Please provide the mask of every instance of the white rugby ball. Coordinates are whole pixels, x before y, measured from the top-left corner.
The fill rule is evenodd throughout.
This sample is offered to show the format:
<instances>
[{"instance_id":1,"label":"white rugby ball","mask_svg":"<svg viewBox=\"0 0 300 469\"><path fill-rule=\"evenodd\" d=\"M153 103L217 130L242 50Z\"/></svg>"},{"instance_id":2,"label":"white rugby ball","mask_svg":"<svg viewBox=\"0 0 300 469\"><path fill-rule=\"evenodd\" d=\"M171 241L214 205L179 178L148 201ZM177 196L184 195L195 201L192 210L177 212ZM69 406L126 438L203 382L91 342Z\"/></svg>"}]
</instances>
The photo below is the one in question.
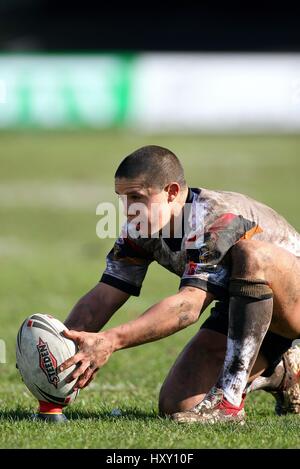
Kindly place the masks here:
<instances>
[{"instance_id":1,"label":"white rugby ball","mask_svg":"<svg viewBox=\"0 0 300 469\"><path fill-rule=\"evenodd\" d=\"M75 367L75 365L63 372L59 372L59 366L66 360L72 356L77 352L77 347L74 341L64 337L62 331L67 329L63 323L48 314L43 314L37 313L28 317L23 323L20 328L17 336L16 353L17 366L24 382L27 387L38 400L64 406L69 404L74 401L79 391L74 391L75 379L70 383L66 383L66 378L71 374Z\"/></svg>"}]
</instances>

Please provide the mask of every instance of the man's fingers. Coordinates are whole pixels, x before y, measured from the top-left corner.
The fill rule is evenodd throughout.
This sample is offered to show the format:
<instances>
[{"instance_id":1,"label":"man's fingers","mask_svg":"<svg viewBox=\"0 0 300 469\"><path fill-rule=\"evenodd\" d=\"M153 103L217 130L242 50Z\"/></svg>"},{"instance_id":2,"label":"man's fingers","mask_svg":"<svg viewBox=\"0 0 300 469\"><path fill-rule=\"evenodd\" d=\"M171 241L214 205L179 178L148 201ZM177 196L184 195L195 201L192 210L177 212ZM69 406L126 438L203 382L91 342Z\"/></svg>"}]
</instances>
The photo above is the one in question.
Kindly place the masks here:
<instances>
[{"instance_id":1,"label":"man's fingers","mask_svg":"<svg viewBox=\"0 0 300 469\"><path fill-rule=\"evenodd\" d=\"M85 387L92 381L97 370L98 369L96 369L92 367L88 367L78 381L76 385L77 388L83 388Z\"/></svg>"},{"instance_id":2,"label":"man's fingers","mask_svg":"<svg viewBox=\"0 0 300 469\"><path fill-rule=\"evenodd\" d=\"M91 382L92 381L93 381L96 375L96 372L94 371L88 381L86 381L86 382L82 387L84 388L88 386Z\"/></svg>"},{"instance_id":3,"label":"man's fingers","mask_svg":"<svg viewBox=\"0 0 300 469\"><path fill-rule=\"evenodd\" d=\"M75 341L78 341L81 337L82 333L77 331L72 330L68 330L66 329L62 331L63 335L67 338L71 339Z\"/></svg>"},{"instance_id":4,"label":"man's fingers","mask_svg":"<svg viewBox=\"0 0 300 469\"><path fill-rule=\"evenodd\" d=\"M81 361L83 357L83 354L79 352L79 353L76 354L68 359L63 363L59 366L59 371L61 372L67 369Z\"/></svg>"},{"instance_id":5,"label":"man's fingers","mask_svg":"<svg viewBox=\"0 0 300 469\"><path fill-rule=\"evenodd\" d=\"M79 367L75 369L69 377L68 380L68 382L70 382L81 377L89 368L89 363L87 362L83 362Z\"/></svg>"}]
</instances>

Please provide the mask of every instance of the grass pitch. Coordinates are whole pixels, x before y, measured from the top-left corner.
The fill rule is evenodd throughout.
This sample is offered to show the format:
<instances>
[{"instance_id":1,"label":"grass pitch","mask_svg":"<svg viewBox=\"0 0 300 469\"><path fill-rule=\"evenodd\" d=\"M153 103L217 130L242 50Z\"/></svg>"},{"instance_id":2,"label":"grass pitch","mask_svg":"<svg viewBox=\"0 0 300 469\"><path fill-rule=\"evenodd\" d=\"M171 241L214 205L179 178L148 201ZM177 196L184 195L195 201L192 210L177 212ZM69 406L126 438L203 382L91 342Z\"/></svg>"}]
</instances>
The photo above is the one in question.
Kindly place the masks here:
<instances>
[{"instance_id":1,"label":"grass pitch","mask_svg":"<svg viewBox=\"0 0 300 469\"><path fill-rule=\"evenodd\" d=\"M282 214L299 230L300 226L299 204L300 136L157 136L118 132L85 131L81 132L1 132L0 137L0 214L1 218L0 247L1 272L0 293L1 326L0 336L6 349L6 363L0 364L0 448L299 448L300 421L298 416L275 417L273 398L262 392L251 395L247 401L248 420L246 426L222 425L209 427L183 426L159 418L157 412L157 399L160 386L171 365L185 344L198 328L201 322L161 341L116 353L98 374L97 378L65 412L70 422L63 427L30 421L29 417L36 408L36 403L22 383L15 367L15 335L23 319L34 312L49 312L63 321L75 302L98 281L105 264L105 256L112 244L112 240L99 240L96 235L96 205L103 200L114 200L113 176L116 165L126 155L140 146L151 143L169 147L180 157L186 170L189 185L244 192L270 205ZM136 317L152 304L177 290L179 279L158 265L152 265L145 281L140 299L132 298L111 320L107 327L112 326ZM121 416L114 416L114 408L121 411Z\"/></svg>"}]
</instances>

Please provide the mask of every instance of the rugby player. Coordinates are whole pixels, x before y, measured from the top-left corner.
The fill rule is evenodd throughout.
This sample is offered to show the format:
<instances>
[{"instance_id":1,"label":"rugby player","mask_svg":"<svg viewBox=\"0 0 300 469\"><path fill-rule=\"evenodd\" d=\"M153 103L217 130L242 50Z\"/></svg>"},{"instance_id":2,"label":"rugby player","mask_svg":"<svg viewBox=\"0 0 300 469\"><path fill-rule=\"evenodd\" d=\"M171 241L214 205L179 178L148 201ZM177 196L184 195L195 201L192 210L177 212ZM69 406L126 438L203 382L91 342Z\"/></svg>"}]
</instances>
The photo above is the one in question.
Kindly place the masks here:
<instances>
[{"instance_id":1,"label":"rugby player","mask_svg":"<svg viewBox=\"0 0 300 469\"><path fill-rule=\"evenodd\" d=\"M70 330L64 333L79 344L79 352L62 365L61 370L77 365L70 378L77 379L77 388L83 388L90 383L98 369L104 365L115 351L157 340L170 335L196 322L201 314L212 302L216 301L210 315L176 360L161 388L159 400L160 413L171 417L178 422L194 422L245 421L244 405L246 393L260 388L272 392L276 399L277 414L300 413L300 348L291 345L300 335L300 235L285 219L269 207L239 193L188 187L180 161L170 150L153 145L140 148L125 158L115 172L115 191L126 203L127 225L107 257L106 268L98 284L75 304L65 323ZM105 331L98 332L131 295L138 296L149 264L155 261L181 278L179 290L148 309L136 319ZM137 222L136 211L130 210L138 202L141 221ZM178 226L184 229L178 237ZM150 209L154 206L159 207L157 212Z\"/></svg>"}]
</instances>

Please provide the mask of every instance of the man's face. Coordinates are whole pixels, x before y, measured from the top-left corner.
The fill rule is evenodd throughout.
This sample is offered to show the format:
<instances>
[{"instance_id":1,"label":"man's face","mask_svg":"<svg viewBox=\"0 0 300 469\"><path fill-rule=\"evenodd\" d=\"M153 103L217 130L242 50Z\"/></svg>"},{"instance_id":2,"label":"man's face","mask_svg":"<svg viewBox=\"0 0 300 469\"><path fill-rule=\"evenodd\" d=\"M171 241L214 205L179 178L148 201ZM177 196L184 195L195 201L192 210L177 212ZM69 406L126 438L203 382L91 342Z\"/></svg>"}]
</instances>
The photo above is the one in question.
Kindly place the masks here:
<instances>
[{"instance_id":1,"label":"man's face","mask_svg":"<svg viewBox=\"0 0 300 469\"><path fill-rule=\"evenodd\" d=\"M161 189L157 187L146 187L142 179L136 179L116 178L115 183L115 191L121 198L123 203L125 216L133 229L137 230L142 237L149 237L158 232L170 222L171 216L170 198L168 188Z\"/></svg>"}]
</instances>

